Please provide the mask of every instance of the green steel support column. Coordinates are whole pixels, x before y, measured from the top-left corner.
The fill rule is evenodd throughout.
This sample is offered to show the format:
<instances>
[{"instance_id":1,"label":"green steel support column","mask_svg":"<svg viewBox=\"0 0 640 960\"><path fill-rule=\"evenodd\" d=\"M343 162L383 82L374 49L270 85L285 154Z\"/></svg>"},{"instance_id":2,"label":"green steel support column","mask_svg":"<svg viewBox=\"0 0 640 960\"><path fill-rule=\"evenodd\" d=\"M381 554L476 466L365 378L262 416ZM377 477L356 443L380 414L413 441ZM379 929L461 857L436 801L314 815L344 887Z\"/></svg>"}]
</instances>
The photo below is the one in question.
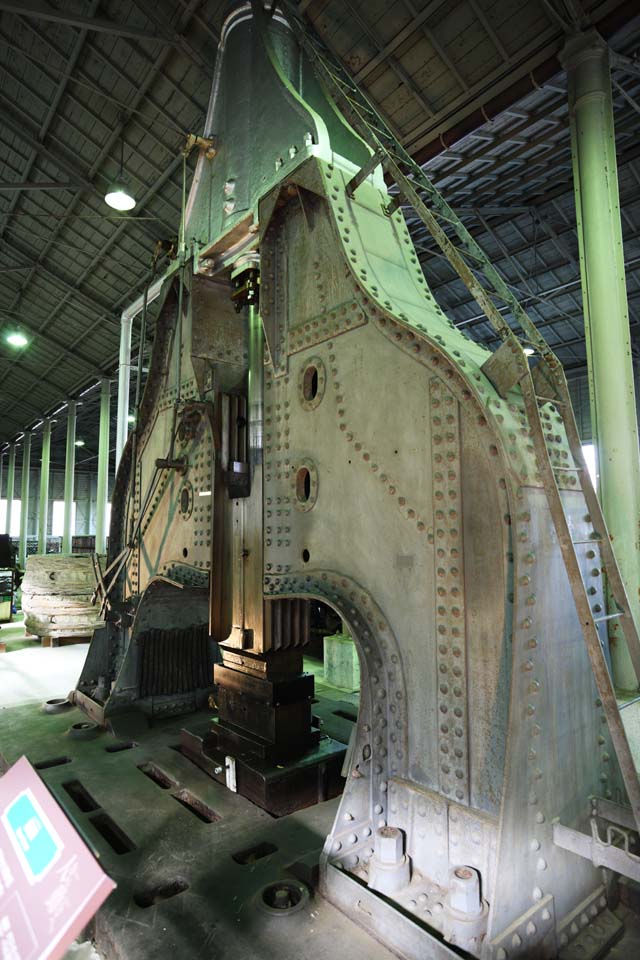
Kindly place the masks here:
<instances>
[{"instance_id":1,"label":"green steel support column","mask_svg":"<svg viewBox=\"0 0 640 960\"><path fill-rule=\"evenodd\" d=\"M96 503L95 552L101 554L106 553L106 511L108 495L109 445L110 411L110 382L107 378L101 380L98 462Z\"/></svg>"},{"instance_id":2,"label":"green steel support column","mask_svg":"<svg viewBox=\"0 0 640 960\"><path fill-rule=\"evenodd\" d=\"M31 431L25 431L23 443L23 451L21 485L21 504L20 525L18 559L19 566L24 570L26 564L27 550L27 541L29 510L29 491L31 448Z\"/></svg>"},{"instance_id":3,"label":"green steel support column","mask_svg":"<svg viewBox=\"0 0 640 960\"><path fill-rule=\"evenodd\" d=\"M38 554L46 554L48 521L49 487L50 461L51 433L51 419L46 419L43 428L39 502L38 523Z\"/></svg>"},{"instance_id":4,"label":"green steel support column","mask_svg":"<svg viewBox=\"0 0 640 960\"><path fill-rule=\"evenodd\" d=\"M9 456L7 474L6 507L5 532L11 536L12 503L14 498L16 446L13 442L9 448Z\"/></svg>"},{"instance_id":5,"label":"green steel support column","mask_svg":"<svg viewBox=\"0 0 640 960\"><path fill-rule=\"evenodd\" d=\"M74 488L76 423L77 402L71 399L68 404L65 470L64 497L64 516L62 553L68 555L72 553Z\"/></svg>"},{"instance_id":6,"label":"green steel support column","mask_svg":"<svg viewBox=\"0 0 640 960\"><path fill-rule=\"evenodd\" d=\"M634 384L624 266L608 46L594 30L569 38L562 56L567 73L571 122L575 198L579 241L593 436L597 451L599 474L599 492L606 520L636 622L640 625L640 464ZM614 682L622 688L635 688L637 684L625 642L615 625L610 632Z\"/></svg>"}]
</instances>

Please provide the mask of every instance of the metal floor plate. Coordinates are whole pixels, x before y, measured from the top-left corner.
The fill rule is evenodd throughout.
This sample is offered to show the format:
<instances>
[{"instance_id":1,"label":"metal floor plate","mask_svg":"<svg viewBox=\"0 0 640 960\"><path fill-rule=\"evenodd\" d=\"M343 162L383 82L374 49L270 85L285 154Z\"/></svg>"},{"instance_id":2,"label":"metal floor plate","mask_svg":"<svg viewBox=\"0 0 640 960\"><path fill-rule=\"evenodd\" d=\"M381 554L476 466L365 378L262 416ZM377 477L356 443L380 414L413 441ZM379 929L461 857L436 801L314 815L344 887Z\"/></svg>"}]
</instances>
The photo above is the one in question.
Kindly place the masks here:
<instances>
[{"instance_id":1,"label":"metal floor plate","mask_svg":"<svg viewBox=\"0 0 640 960\"><path fill-rule=\"evenodd\" d=\"M95 918L96 944L109 960L206 957L265 960L272 957L333 958L337 941L353 960L375 957L390 960L393 955L327 902L313 894L305 908L289 915L270 916L258 906L257 895L266 884L289 876L294 863L298 876L311 873L336 812L336 799L276 820L247 800L218 784L176 750L181 726L194 718L179 718L136 737L136 746L114 750L122 742L103 732L93 739L76 739L67 732L70 726L85 719L76 709L57 715L44 715L36 705L1 710L0 752L10 765L23 753L35 764L57 762L39 769L41 776L119 886Z\"/></svg>"},{"instance_id":2,"label":"metal floor plate","mask_svg":"<svg viewBox=\"0 0 640 960\"><path fill-rule=\"evenodd\" d=\"M86 718L75 709L56 715L44 715L37 704L1 710L0 752L9 764L26 754L118 885L95 919L95 939L106 960L157 960L162 957L264 960L335 958L336 946L352 960L391 960L394 955L312 890L307 906L289 915L268 915L257 903L263 886L286 877L311 878L323 841L331 826L338 800L329 801L277 820L213 780L176 750L181 726L197 722L197 718L178 718L137 735L132 747L103 732L93 739L71 737L68 728ZM623 908L625 934L608 956L613 960L640 955L640 922Z\"/></svg>"}]
</instances>

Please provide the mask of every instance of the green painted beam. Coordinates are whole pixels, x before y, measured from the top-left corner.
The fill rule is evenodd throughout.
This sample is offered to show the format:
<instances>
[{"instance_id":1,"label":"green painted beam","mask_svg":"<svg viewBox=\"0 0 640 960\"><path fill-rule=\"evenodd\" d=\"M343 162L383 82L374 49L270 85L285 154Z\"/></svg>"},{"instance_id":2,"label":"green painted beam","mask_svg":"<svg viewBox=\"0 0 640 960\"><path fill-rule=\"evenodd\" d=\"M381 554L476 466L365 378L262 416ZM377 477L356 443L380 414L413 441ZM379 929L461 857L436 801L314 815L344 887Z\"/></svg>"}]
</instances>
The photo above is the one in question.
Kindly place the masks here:
<instances>
[{"instance_id":1,"label":"green painted beam","mask_svg":"<svg viewBox=\"0 0 640 960\"><path fill-rule=\"evenodd\" d=\"M607 45L594 30L569 38L562 56L568 76L575 194L593 435L598 455L599 493L605 518L636 623L640 627L640 458L622 238L609 55ZM637 682L623 637L614 626L610 632L614 680L621 688L636 688Z\"/></svg>"}]
</instances>

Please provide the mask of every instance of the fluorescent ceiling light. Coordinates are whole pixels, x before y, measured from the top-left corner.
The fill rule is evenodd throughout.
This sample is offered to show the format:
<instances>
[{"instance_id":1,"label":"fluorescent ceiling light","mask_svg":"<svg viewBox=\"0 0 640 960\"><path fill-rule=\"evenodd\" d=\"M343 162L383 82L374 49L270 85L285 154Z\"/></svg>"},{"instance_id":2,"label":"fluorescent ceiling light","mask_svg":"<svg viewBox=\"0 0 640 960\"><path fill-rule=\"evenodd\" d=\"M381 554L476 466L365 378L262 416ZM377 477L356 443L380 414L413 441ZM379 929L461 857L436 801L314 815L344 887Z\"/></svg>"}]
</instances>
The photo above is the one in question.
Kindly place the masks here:
<instances>
[{"instance_id":1,"label":"fluorescent ceiling light","mask_svg":"<svg viewBox=\"0 0 640 960\"><path fill-rule=\"evenodd\" d=\"M19 331L12 331L6 335L6 342L13 346L18 348L25 347L29 342L27 338L24 334Z\"/></svg>"},{"instance_id":2,"label":"fluorescent ceiling light","mask_svg":"<svg viewBox=\"0 0 640 960\"><path fill-rule=\"evenodd\" d=\"M135 423L136 419L134 414L129 414L127 418L128 422L132 424Z\"/></svg>"},{"instance_id":3,"label":"fluorescent ceiling light","mask_svg":"<svg viewBox=\"0 0 640 960\"><path fill-rule=\"evenodd\" d=\"M136 202L129 189L126 185L123 180L118 180L110 185L105 196L105 202L111 207L119 211L127 211L135 208Z\"/></svg>"},{"instance_id":4,"label":"fluorescent ceiling light","mask_svg":"<svg viewBox=\"0 0 640 960\"><path fill-rule=\"evenodd\" d=\"M79 447L83 447L85 445L85 441L81 439L77 439L75 442L75 446Z\"/></svg>"},{"instance_id":5,"label":"fluorescent ceiling light","mask_svg":"<svg viewBox=\"0 0 640 960\"><path fill-rule=\"evenodd\" d=\"M524 351L525 356L531 356L535 354L535 350L533 348L529 347L524 347L523 353Z\"/></svg>"}]
</instances>

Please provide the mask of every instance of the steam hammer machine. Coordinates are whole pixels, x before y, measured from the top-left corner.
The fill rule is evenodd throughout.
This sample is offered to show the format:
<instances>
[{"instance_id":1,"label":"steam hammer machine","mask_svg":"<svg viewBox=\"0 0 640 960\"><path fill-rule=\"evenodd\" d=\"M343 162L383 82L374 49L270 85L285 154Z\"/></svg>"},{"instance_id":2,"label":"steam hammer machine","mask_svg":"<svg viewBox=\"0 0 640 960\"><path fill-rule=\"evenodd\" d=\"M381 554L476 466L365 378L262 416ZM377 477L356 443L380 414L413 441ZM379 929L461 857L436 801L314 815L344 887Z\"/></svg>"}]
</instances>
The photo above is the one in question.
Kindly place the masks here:
<instances>
[{"instance_id":1,"label":"steam hammer machine","mask_svg":"<svg viewBox=\"0 0 640 960\"><path fill-rule=\"evenodd\" d=\"M609 903L618 873L639 877L632 846L609 843L603 824L634 838L640 791L602 653L608 618L601 573L606 568L633 660L640 665L637 641L599 507L584 467L561 367L527 317L518 317L538 351L532 367L510 326L497 327L503 344L493 354L452 326L428 288L398 202L386 189L384 169L437 235L430 209L443 201L428 184L418 196L419 167L409 179L358 94L303 34L289 4L271 11L245 2L234 6L223 27L203 143L186 207L178 259L166 272L151 364L136 424L119 466L113 498L108 565L102 587L108 622L93 638L75 698L88 715L106 726L144 715L149 721L202 708L215 691L216 718L201 745L201 760L224 779L231 766L239 791L276 813L338 793L342 749L312 725L313 680L301 669L312 598L326 603L342 617L355 639L361 666L361 699L344 791L321 861L321 892L402 957L573 957L588 938L592 957L621 932ZM474 292L494 323L497 313L479 285ZM347 120L339 108L346 99L356 113Z\"/></svg>"}]
</instances>

